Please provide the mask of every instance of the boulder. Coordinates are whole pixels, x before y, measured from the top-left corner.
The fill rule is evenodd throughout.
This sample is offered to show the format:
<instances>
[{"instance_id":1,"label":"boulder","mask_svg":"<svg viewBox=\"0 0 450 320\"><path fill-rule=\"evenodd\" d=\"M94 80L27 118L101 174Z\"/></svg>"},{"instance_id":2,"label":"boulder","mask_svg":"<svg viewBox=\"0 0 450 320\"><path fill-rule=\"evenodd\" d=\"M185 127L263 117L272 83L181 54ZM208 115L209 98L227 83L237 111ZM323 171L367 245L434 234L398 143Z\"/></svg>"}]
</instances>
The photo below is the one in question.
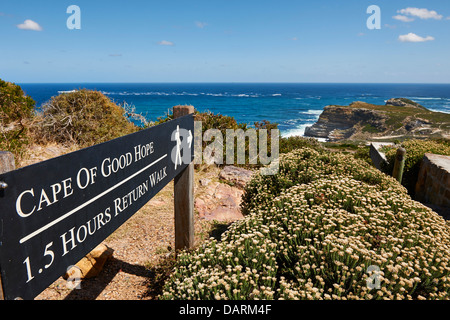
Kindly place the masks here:
<instances>
[{"instance_id":1,"label":"boulder","mask_svg":"<svg viewBox=\"0 0 450 320\"><path fill-rule=\"evenodd\" d=\"M211 179L205 178L201 179L200 178L199 182L201 186L207 186L211 181Z\"/></svg>"},{"instance_id":2,"label":"boulder","mask_svg":"<svg viewBox=\"0 0 450 320\"><path fill-rule=\"evenodd\" d=\"M241 200L244 191L238 188L222 183L215 182L208 185L208 191L203 195L196 197L195 202L195 208L199 214L199 218L207 220L214 220L224 222L236 221L243 218L240 207Z\"/></svg>"},{"instance_id":3,"label":"boulder","mask_svg":"<svg viewBox=\"0 0 450 320\"><path fill-rule=\"evenodd\" d=\"M422 119L412 119L406 123L405 128L408 131L413 131L419 129L429 129L428 127L431 123L430 121Z\"/></svg>"},{"instance_id":4,"label":"boulder","mask_svg":"<svg viewBox=\"0 0 450 320\"><path fill-rule=\"evenodd\" d=\"M393 98L389 99L386 103L386 106L398 106L402 107L407 105L407 103L398 98Z\"/></svg>"},{"instance_id":5,"label":"boulder","mask_svg":"<svg viewBox=\"0 0 450 320\"><path fill-rule=\"evenodd\" d=\"M226 166L219 174L219 178L228 182L238 187L243 189L245 186L251 179L253 175L253 171L248 170L241 168L233 166Z\"/></svg>"}]
</instances>

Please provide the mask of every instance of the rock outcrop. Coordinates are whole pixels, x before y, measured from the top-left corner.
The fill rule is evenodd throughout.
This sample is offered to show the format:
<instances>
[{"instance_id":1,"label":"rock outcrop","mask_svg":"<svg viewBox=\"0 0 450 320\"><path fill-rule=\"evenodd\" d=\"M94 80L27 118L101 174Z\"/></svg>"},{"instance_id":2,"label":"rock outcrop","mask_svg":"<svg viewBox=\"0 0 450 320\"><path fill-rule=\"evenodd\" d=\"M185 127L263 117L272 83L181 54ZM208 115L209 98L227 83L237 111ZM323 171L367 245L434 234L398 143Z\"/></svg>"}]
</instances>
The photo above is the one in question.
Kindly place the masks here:
<instances>
[{"instance_id":1,"label":"rock outcrop","mask_svg":"<svg viewBox=\"0 0 450 320\"><path fill-rule=\"evenodd\" d=\"M325 138L332 140L348 139L357 132L356 124L365 124L377 129L378 130L385 130L384 122L387 117L378 111L364 108L356 108L336 106L326 106L319 119L313 126L305 128L305 136Z\"/></svg>"},{"instance_id":2,"label":"rock outcrop","mask_svg":"<svg viewBox=\"0 0 450 320\"><path fill-rule=\"evenodd\" d=\"M249 170L233 166L226 166L218 173L218 177L221 182L215 181L213 179L203 178L199 180L199 184L204 191L196 195L195 204L195 208L199 215L200 219L220 221L221 222L232 222L243 218L240 206L245 186L253 176L254 172Z\"/></svg>"},{"instance_id":3,"label":"rock outcrop","mask_svg":"<svg viewBox=\"0 0 450 320\"><path fill-rule=\"evenodd\" d=\"M411 107L427 110L426 108L415 102L411 100L403 98L392 98L388 100L385 105L387 106L406 107Z\"/></svg>"},{"instance_id":4,"label":"rock outcrop","mask_svg":"<svg viewBox=\"0 0 450 320\"><path fill-rule=\"evenodd\" d=\"M375 105L359 101L351 103L349 106L342 106L330 105L325 107L317 122L313 125L305 129L305 136L321 138L325 138L331 141L347 139L354 140L358 139L363 140L376 137L381 138L388 136L429 137L441 137L448 138L450 134L450 115L443 113L431 111L413 101L402 98L394 98L388 100L385 105Z\"/></svg>"},{"instance_id":5,"label":"rock outcrop","mask_svg":"<svg viewBox=\"0 0 450 320\"><path fill-rule=\"evenodd\" d=\"M253 175L253 172L239 167L231 166L227 166L219 173L219 178L228 182L229 183L233 184L240 188L244 188L246 184L250 181Z\"/></svg>"},{"instance_id":6,"label":"rock outcrop","mask_svg":"<svg viewBox=\"0 0 450 320\"><path fill-rule=\"evenodd\" d=\"M243 218L240 208L241 199L244 191L240 189L223 183L216 182L212 182L208 185L209 193L196 197L195 202L195 208L199 214L199 218L212 221L229 222L238 220Z\"/></svg>"}]
</instances>

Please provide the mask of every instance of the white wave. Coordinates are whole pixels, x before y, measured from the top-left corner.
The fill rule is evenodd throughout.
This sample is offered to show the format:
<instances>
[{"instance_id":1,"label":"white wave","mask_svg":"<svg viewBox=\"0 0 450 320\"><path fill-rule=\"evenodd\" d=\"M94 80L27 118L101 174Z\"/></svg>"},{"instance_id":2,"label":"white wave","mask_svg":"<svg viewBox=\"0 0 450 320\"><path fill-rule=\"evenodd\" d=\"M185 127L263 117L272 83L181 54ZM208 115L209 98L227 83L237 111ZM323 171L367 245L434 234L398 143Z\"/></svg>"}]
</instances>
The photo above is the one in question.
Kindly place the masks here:
<instances>
[{"instance_id":1,"label":"white wave","mask_svg":"<svg viewBox=\"0 0 450 320\"><path fill-rule=\"evenodd\" d=\"M242 98L252 97L256 98L262 96L257 93L246 93L234 94L226 92L224 93L208 93L202 92L198 93L182 92L160 92L158 91L140 92L116 91L116 92L101 91L103 94L108 95L132 96L200 96L198 95L217 97L244 97Z\"/></svg>"},{"instance_id":2,"label":"white wave","mask_svg":"<svg viewBox=\"0 0 450 320\"><path fill-rule=\"evenodd\" d=\"M304 134L306 127L310 126L313 124L311 123L307 124L304 124L300 125L296 128L292 129L289 129L283 132L282 132L281 136L285 138L287 138L293 136L304 136Z\"/></svg>"},{"instance_id":3,"label":"white wave","mask_svg":"<svg viewBox=\"0 0 450 320\"><path fill-rule=\"evenodd\" d=\"M437 112L445 113L450 114L450 108L444 108L449 110L436 109L433 109L429 108L430 111Z\"/></svg>"},{"instance_id":4,"label":"white wave","mask_svg":"<svg viewBox=\"0 0 450 320\"><path fill-rule=\"evenodd\" d=\"M323 97L319 96L310 96L306 97L309 99L314 99L319 100Z\"/></svg>"},{"instance_id":5,"label":"white wave","mask_svg":"<svg viewBox=\"0 0 450 320\"><path fill-rule=\"evenodd\" d=\"M324 111L322 110L317 110L311 109L307 111L301 111L300 113L304 114L313 115L319 115Z\"/></svg>"},{"instance_id":6,"label":"white wave","mask_svg":"<svg viewBox=\"0 0 450 320\"><path fill-rule=\"evenodd\" d=\"M272 94L273 97L277 96L281 96L283 95L278 93L276 94Z\"/></svg>"},{"instance_id":7,"label":"white wave","mask_svg":"<svg viewBox=\"0 0 450 320\"><path fill-rule=\"evenodd\" d=\"M314 124L312 123L305 123L307 124L303 124L294 129L290 129L285 131L286 132L282 132L281 136L284 138L292 137L294 136L298 136L305 137L304 134L306 127L311 126ZM325 138L318 138L312 137L315 139L321 142L326 142L329 141Z\"/></svg>"},{"instance_id":8,"label":"white wave","mask_svg":"<svg viewBox=\"0 0 450 320\"><path fill-rule=\"evenodd\" d=\"M306 124L302 124L295 128L286 130L287 131L282 132L281 136L287 138L287 137L298 136L304 136L304 135L306 128L307 127L311 126L315 123L304 123Z\"/></svg>"},{"instance_id":9,"label":"white wave","mask_svg":"<svg viewBox=\"0 0 450 320\"><path fill-rule=\"evenodd\" d=\"M117 92L113 92L101 91L103 94L108 95L132 96L196 96L200 95L196 93L180 92L182 93L172 92L171 93L165 92L156 92L150 91L152 92L129 92L125 91Z\"/></svg>"},{"instance_id":10,"label":"white wave","mask_svg":"<svg viewBox=\"0 0 450 320\"><path fill-rule=\"evenodd\" d=\"M68 93L73 93L78 91L76 90L69 90L67 91L58 91L59 94Z\"/></svg>"},{"instance_id":11,"label":"white wave","mask_svg":"<svg viewBox=\"0 0 450 320\"><path fill-rule=\"evenodd\" d=\"M444 98L432 97L411 97L408 99L413 100L441 100Z\"/></svg>"}]
</instances>

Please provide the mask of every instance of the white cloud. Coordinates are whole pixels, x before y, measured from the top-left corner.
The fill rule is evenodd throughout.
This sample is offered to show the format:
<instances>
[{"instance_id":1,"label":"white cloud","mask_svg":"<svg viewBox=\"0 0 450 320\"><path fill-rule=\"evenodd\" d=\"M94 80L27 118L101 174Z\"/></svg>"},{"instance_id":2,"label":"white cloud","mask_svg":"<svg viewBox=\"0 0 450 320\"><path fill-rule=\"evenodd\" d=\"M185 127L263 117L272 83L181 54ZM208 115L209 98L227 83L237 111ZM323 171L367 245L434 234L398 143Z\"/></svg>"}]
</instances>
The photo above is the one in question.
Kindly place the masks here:
<instances>
[{"instance_id":1,"label":"white cloud","mask_svg":"<svg viewBox=\"0 0 450 320\"><path fill-rule=\"evenodd\" d=\"M397 27L398 26L394 25L385 24L384 27L391 29L396 29Z\"/></svg>"},{"instance_id":2,"label":"white cloud","mask_svg":"<svg viewBox=\"0 0 450 320\"><path fill-rule=\"evenodd\" d=\"M195 20L195 25L199 28L203 28L207 26L208 24L204 22L196 21Z\"/></svg>"},{"instance_id":3,"label":"white cloud","mask_svg":"<svg viewBox=\"0 0 450 320\"><path fill-rule=\"evenodd\" d=\"M406 16L402 15L397 15L392 17L395 19L403 22L410 22L414 21L414 18L410 18Z\"/></svg>"},{"instance_id":4,"label":"white cloud","mask_svg":"<svg viewBox=\"0 0 450 320\"><path fill-rule=\"evenodd\" d=\"M423 37L416 35L418 34L411 33L406 34L408 35L400 35L398 39L399 41L404 42L422 42L431 41L435 40L435 38L431 36Z\"/></svg>"},{"instance_id":5,"label":"white cloud","mask_svg":"<svg viewBox=\"0 0 450 320\"><path fill-rule=\"evenodd\" d=\"M43 29L39 24L31 20L28 19L24 21L24 23L17 25L17 28L24 30L42 31Z\"/></svg>"},{"instance_id":6,"label":"white cloud","mask_svg":"<svg viewBox=\"0 0 450 320\"><path fill-rule=\"evenodd\" d=\"M170 41L162 40L163 41L159 41L158 44L158 45L167 46L174 46L174 43Z\"/></svg>"},{"instance_id":7,"label":"white cloud","mask_svg":"<svg viewBox=\"0 0 450 320\"><path fill-rule=\"evenodd\" d=\"M444 17L433 10L429 10L425 8L417 8L409 7L407 8L396 11L401 14L406 15L417 17L421 19L433 19L440 20Z\"/></svg>"}]
</instances>

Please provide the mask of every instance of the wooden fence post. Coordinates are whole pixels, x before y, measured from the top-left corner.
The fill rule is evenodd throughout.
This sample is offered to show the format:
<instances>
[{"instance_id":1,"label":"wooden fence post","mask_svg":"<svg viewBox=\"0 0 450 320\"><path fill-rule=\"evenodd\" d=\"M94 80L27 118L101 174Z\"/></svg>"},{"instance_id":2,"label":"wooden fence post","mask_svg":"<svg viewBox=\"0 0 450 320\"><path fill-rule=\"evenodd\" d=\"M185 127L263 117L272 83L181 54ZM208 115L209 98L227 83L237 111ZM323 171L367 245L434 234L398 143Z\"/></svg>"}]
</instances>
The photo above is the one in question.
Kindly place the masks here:
<instances>
[{"instance_id":1,"label":"wooden fence post","mask_svg":"<svg viewBox=\"0 0 450 320\"><path fill-rule=\"evenodd\" d=\"M14 156L11 152L0 151L0 174L7 172L12 171L15 169L15 163ZM2 284L1 273L0 275L0 300L4 300L3 286ZM1 193L3 189L7 188L7 184L5 182L1 181L0 182L0 191ZM0 269L1 271L1 267L0 265ZM1 202L1 197L0 200Z\"/></svg>"},{"instance_id":2,"label":"wooden fence post","mask_svg":"<svg viewBox=\"0 0 450 320\"><path fill-rule=\"evenodd\" d=\"M404 169L406 155L406 151L404 148L400 147L397 151L393 170L393 174L392 174L395 179L401 183Z\"/></svg>"},{"instance_id":3,"label":"wooden fence post","mask_svg":"<svg viewBox=\"0 0 450 320\"><path fill-rule=\"evenodd\" d=\"M194 194L194 164L192 161L174 180L174 203L175 225L175 249L178 250L193 248L194 244L194 202L193 198ZM194 113L194 106L175 106L173 110L174 119L183 116Z\"/></svg>"}]
</instances>

